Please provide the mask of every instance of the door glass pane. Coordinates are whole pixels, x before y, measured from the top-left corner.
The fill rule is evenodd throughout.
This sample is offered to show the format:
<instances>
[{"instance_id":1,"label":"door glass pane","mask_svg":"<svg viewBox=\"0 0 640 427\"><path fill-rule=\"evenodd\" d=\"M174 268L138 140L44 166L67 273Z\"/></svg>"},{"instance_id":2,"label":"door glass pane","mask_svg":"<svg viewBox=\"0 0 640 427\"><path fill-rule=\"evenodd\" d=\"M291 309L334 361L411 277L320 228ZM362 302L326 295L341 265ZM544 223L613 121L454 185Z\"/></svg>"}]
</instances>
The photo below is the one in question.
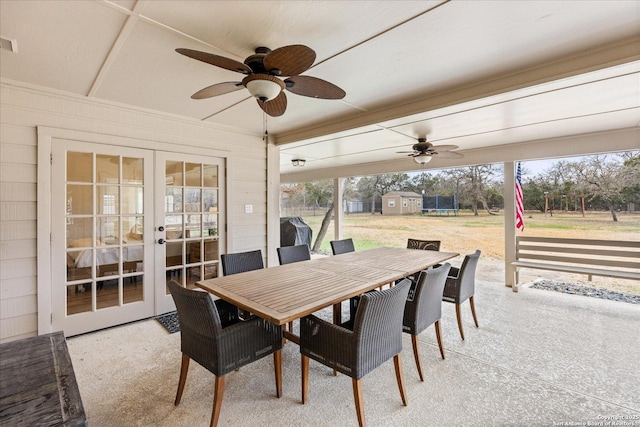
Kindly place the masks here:
<instances>
[{"instance_id":1,"label":"door glass pane","mask_svg":"<svg viewBox=\"0 0 640 427\"><path fill-rule=\"evenodd\" d=\"M132 216L128 217L122 217L123 241L125 243L141 243L143 240L143 229L144 231L143 222L143 217L139 216Z\"/></svg>"},{"instance_id":2,"label":"door glass pane","mask_svg":"<svg viewBox=\"0 0 640 427\"><path fill-rule=\"evenodd\" d=\"M67 154L67 182L83 182L90 183L93 179L93 153L87 153L73 152L69 151Z\"/></svg>"},{"instance_id":3,"label":"door glass pane","mask_svg":"<svg viewBox=\"0 0 640 427\"><path fill-rule=\"evenodd\" d=\"M202 185L201 176L201 165L192 163L186 163L185 167L186 173L186 177L185 175L186 180L185 185L188 186L194 186L199 187Z\"/></svg>"},{"instance_id":4,"label":"door glass pane","mask_svg":"<svg viewBox=\"0 0 640 427\"><path fill-rule=\"evenodd\" d=\"M190 289L192 289L196 288L196 282L200 280L201 280L202 276L201 272L202 268L202 266L195 266L193 267L188 267L186 270L187 274L186 275L187 280L186 287Z\"/></svg>"},{"instance_id":5,"label":"door glass pane","mask_svg":"<svg viewBox=\"0 0 640 427\"><path fill-rule=\"evenodd\" d=\"M218 194L218 190L214 189L203 189L203 210L206 212L216 212L218 209L218 200L217 202Z\"/></svg>"},{"instance_id":6,"label":"door glass pane","mask_svg":"<svg viewBox=\"0 0 640 427\"><path fill-rule=\"evenodd\" d=\"M186 238L198 238L202 237L201 224L202 218L202 214L191 214L189 215L185 215L186 219L185 229L186 233Z\"/></svg>"},{"instance_id":7,"label":"door glass pane","mask_svg":"<svg viewBox=\"0 0 640 427\"><path fill-rule=\"evenodd\" d=\"M116 245L120 244L119 217L115 216L103 217L96 217L96 241L98 245Z\"/></svg>"},{"instance_id":8,"label":"door glass pane","mask_svg":"<svg viewBox=\"0 0 640 427\"><path fill-rule=\"evenodd\" d=\"M172 212L182 212L182 188L166 187L165 204L165 212L169 213Z\"/></svg>"},{"instance_id":9,"label":"door glass pane","mask_svg":"<svg viewBox=\"0 0 640 427\"><path fill-rule=\"evenodd\" d=\"M137 186L127 186L121 188L121 214L140 214L143 210L143 187Z\"/></svg>"},{"instance_id":10,"label":"door glass pane","mask_svg":"<svg viewBox=\"0 0 640 427\"><path fill-rule=\"evenodd\" d=\"M93 297L92 282L86 282L81 284L68 285L66 288L67 298L67 315L71 315L86 312L92 311L92 303Z\"/></svg>"},{"instance_id":11,"label":"door glass pane","mask_svg":"<svg viewBox=\"0 0 640 427\"><path fill-rule=\"evenodd\" d=\"M203 167L203 187L218 187L218 165L209 165L205 164Z\"/></svg>"},{"instance_id":12,"label":"door glass pane","mask_svg":"<svg viewBox=\"0 0 640 427\"><path fill-rule=\"evenodd\" d=\"M183 186L183 162L175 161L167 161L165 168L165 184L168 186Z\"/></svg>"},{"instance_id":13,"label":"door glass pane","mask_svg":"<svg viewBox=\"0 0 640 427\"><path fill-rule=\"evenodd\" d=\"M203 229L207 232L203 233L207 236L218 236L217 215L213 214L204 214L203 217Z\"/></svg>"},{"instance_id":14,"label":"door glass pane","mask_svg":"<svg viewBox=\"0 0 640 427\"><path fill-rule=\"evenodd\" d=\"M177 242L172 242L166 243L166 266L168 267L182 265L184 264L183 260L183 256L182 249L183 246L181 241Z\"/></svg>"},{"instance_id":15,"label":"door glass pane","mask_svg":"<svg viewBox=\"0 0 640 427\"><path fill-rule=\"evenodd\" d=\"M204 261L217 261L219 256L218 249L218 239L206 239L204 242Z\"/></svg>"},{"instance_id":16,"label":"door glass pane","mask_svg":"<svg viewBox=\"0 0 640 427\"><path fill-rule=\"evenodd\" d=\"M183 228L182 222L183 218L182 215L167 215L165 218L166 240L173 240L178 239L182 237L182 226Z\"/></svg>"},{"instance_id":17,"label":"door glass pane","mask_svg":"<svg viewBox=\"0 0 640 427\"><path fill-rule=\"evenodd\" d=\"M115 279L105 280L97 282L96 299L96 308L101 309L120 305L119 298L119 278L113 278Z\"/></svg>"},{"instance_id":18,"label":"door glass pane","mask_svg":"<svg viewBox=\"0 0 640 427\"><path fill-rule=\"evenodd\" d=\"M94 246L93 221L93 217L82 217L80 218L76 217L74 218L67 218L66 230L67 246L69 248L90 247Z\"/></svg>"},{"instance_id":19,"label":"door glass pane","mask_svg":"<svg viewBox=\"0 0 640 427\"><path fill-rule=\"evenodd\" d=\"M96 255L97 277L103 277L115 275L119 275L120 259L120 247L112 247L114 248L102 249L96 249Z\"/></svg>"},{"instance_id":20,"label":"door glass pane","mask_svg":"<svg viewBox=\"0 0 640 427\"><path fill-rule=\"evenodd\" d=\"M201 212L201 188L185 188L185 212Z\"/></svg>"},{"instance_id":21,"label":"door glass pane","mask_svg":"<svg viewBox=\"0 0 640 427\"><path fill-rule=\"evenodd\" d=\"M144 173L143 160L144 159L138 158L122 157L122 184L137 184L141 185L144 184L143 173Z\"/></svg>"},{"instance_id":22,"label":"door glass pane","mask_svg":"<svg viewBox=\"0 0 640 427\"><path fill-rule=\"evenodd\" d=\"M96 186L97 196L97 214L112 214L114 215L119 213L119 187L115 186Z\"/></svg>"},{"instance_id":23,"label":"door glass pane","mask_svg":"<svg viewBox=\"0 0 640 427\"><path fill-rule=\"evenodd\" d=\"M67 186L66 205L67 215L89 215L93 214L93 187L89 185L68 184Z\"/></svg>"},{"instance_id":24,"label":"door glass pane","mask_svg":"<svg viewBox=\"0 0 640 427\"><path fill-rule=\"evenodd\" d=\"M143 301L143 275L136 275L123 278L123 303L125 304L134 302Z\"/></svg>"},{"instance_id":25,"label":"door glass pane","mask_svg":"<svg viewBox=\"0 0 640 427\"><path fill-rule=\"evenodd\" d=\"M143 255L144 255L144 245L131 245L129 246L123 246L122 251L124 260L123 261L123 273L140 273L144 271Z\"/></svg>"},{"instance_id":26,"label":"door glass pane","mask_svg":"<svg viewBox=\"0 0 640 427\"><path fill-rule=\"evenodd\" d=\"M119 184L119 156L101 155L96 155L96 182L98 183Z\"/></svg>"}]
</instances>

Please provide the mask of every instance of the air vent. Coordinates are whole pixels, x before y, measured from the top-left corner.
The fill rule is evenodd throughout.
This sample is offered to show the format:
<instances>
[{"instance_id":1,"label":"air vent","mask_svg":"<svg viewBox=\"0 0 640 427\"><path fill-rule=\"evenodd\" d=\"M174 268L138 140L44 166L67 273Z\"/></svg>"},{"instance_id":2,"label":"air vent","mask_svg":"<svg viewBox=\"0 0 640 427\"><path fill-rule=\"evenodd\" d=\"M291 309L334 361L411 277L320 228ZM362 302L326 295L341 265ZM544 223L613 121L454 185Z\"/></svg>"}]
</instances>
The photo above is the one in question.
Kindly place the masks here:
<instances>
[{"instance_id":1,"label":"air vent","mask_svg":"<svg viewBox=\"0 0 640 427\"><path fill-rule=\"evenodd\" d=\"M15 40L8 39L4 37L0 37L0 49L2 50L6 50L15 53L17 52L17 40L13 39Z\"/></svg>"}]
</instances>

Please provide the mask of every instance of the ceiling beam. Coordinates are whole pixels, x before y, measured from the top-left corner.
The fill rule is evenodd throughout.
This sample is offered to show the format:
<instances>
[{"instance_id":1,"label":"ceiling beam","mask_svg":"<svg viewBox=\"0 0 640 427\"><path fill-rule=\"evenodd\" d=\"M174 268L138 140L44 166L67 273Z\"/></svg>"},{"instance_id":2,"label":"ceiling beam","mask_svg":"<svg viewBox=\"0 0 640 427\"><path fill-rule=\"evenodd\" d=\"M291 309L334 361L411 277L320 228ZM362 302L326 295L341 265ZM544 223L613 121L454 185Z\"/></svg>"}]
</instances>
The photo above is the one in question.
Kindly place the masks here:
<instances>
[{"instance_id":1,"label":"ceiling beam","mask_svg":"<svg viewBox=\"0 0 640 427\"><path fill-rule=\"evenodd\" d=\"M435 159L427 164L424 170L435 170L485 164L492 164L498 162L522 161L548 159L634 150L640 150L640 128L635 127L620 130L577 135L567 137L555 138L469 150L458 151L465 156L461 159ZM386 161L350 165L342 167L298 171L294 173L285 173L280 176L281 183L304 182L342 177L351 177L423 170L405 157Z\"/></svg>"}]
</instances>

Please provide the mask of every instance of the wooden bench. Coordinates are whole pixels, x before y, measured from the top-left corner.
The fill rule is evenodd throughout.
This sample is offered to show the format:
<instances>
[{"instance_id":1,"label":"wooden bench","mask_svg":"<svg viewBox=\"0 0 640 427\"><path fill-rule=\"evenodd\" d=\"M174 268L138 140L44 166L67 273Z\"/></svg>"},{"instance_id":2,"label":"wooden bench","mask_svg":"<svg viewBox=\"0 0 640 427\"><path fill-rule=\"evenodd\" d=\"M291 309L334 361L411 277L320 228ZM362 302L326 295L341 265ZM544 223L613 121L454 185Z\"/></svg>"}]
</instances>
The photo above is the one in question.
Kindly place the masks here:
<instances>
[{"instance_id":1,"label":"wooden bench","mask_svg":"<svg viewBox=\"0 0 640 427\"><path fill-rule=\"evenodd\" d=\"M559 238L542 237L516 236L516 261L511 263L515 268L515 283L518 283L519 275L518 270L522 268L540 269L589 275L587 280L591 281L593 276L611 277L635 280L640 280L640 241L631 241Z\"/></svg>"}]
</instances>

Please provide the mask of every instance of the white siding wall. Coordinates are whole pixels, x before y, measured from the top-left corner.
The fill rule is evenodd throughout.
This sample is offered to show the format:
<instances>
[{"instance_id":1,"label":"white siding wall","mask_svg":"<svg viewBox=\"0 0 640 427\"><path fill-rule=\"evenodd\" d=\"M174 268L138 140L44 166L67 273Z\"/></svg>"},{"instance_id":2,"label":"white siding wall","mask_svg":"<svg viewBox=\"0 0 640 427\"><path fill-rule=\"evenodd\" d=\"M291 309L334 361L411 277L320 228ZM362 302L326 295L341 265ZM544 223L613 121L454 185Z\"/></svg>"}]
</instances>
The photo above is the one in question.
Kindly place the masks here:
<instances>
[{"instance_id":1,"label":"white siding wall","mask_svg":"<svg viewBox=\"0 0 640 427\"><path fill-rule=\"evenodd\" d=\"M125 137L145 141L160 142L163 150L182 152L195 152L199 149L224 151L228 153L227 188L228 251L238 251L260 248L266 255L267 237L266 215L267 209L267 147L260 137L244 134L240 130L223 128L199 121L139 110L125 106L93 101L80 97L18 86L4 80L0 86L0 343L37 334L37 269L36 248L37 212L36 208L37 170L37 126L43 126ZM253 214L245 214L244 204L253 204Z\"/></svg>"}]
</instances>

